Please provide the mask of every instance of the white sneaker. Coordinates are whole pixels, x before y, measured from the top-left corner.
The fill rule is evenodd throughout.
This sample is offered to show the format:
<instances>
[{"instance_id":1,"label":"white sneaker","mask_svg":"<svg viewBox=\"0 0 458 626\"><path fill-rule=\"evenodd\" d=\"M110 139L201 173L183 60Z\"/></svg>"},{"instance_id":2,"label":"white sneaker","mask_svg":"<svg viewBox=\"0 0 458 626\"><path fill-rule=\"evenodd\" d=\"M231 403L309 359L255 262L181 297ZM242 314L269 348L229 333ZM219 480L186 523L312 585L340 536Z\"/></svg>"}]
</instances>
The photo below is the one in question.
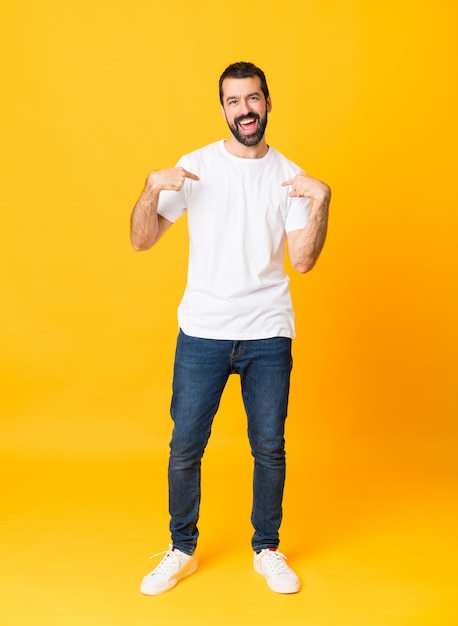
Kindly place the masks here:
<instances>
[{"instance_id":1,"label":"white sneaker","mask_svg":"<svg viewBox=\"0 0 458 626\"><path fill-rule=\"evenodd\" d=\"M148 595L158 595L172 588L182 579L194 573L198 567L198 562L196 554L190 556L176 549L169 545L169 549L165 553L165 555L157 567L143 578L140 589L143 594Z\"/></svg>"},{"instance_id":2,"label":"white sneaker","mask_svg":"<svg viewBox=\"0 0 458 626\"><path fill-rule=\"evenodd\" d=\"M299 591L300 587L300 583L299 579L293 570L286 565L286 556L274 549L264 549L258 554L254 554L254 569L266 578L269 588L278 593L295 593Z\"/></svg>"}]
</instances>

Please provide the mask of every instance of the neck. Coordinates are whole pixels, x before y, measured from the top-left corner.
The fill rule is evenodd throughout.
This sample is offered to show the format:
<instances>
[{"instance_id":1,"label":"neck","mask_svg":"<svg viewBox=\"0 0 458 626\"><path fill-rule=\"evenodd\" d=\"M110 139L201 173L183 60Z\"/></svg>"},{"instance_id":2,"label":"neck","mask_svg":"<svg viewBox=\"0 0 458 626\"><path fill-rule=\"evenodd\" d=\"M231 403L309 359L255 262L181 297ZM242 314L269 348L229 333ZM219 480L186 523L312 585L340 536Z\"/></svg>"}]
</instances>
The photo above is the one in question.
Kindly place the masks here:
<instances>
[{"instance_id":1,"label":"neck","mask_svg":"<svg viewBox=\"0 0 458 626\"><path fill-rule=\"evenodd\" d=\"M232 134L228 139L225 140L224 145L228 152L234 156L241 158L254 159L259 159L265 156L269 149L264 137L262 139L256 146L247 146L239 142Z\"/></svg>"}]
</instances>

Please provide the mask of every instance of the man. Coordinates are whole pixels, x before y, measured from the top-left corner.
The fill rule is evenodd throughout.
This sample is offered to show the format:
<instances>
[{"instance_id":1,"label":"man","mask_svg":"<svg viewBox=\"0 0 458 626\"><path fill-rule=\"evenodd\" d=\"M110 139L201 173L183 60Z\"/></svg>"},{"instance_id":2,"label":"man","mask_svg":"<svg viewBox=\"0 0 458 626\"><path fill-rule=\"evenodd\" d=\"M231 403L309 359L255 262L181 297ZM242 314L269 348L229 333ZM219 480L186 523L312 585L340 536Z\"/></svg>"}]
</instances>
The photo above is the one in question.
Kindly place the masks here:
<instances>
[{"instance_id":1,"label":"man","mask_svg":"<svg viewBox=\"0 0 458 626\"><path fill-rule=\"evenodd\" d=\"M285 471L284 427L286 418L291 367L291 341L294 336L293 313L287 277L283 268L286 240L292 266L302 274L311 270L320 254L326 236L330 190L327 185L308 176L297 166L266 143L265 130L272 105L264 73L252 63L231 64L223 73L219 83L222 112L231 132L229 139L211 144L181 158L175 168L151 172L131 216L131 241L135 250L149 250L177 218L187 210L190 247L187 286L178 310L179 332L175 358L171 414L174 424L169 457L169 503L172 543L159 565L142 580L141 591L146 595L156 595L170 589L180 580L196 571L201 461L225 384L232 373L239 374L248 423L248 434L254 461L252 522L253 530L254 569L265 577L270 588L277 593L295 593L301 588L298 576L285 564L286 557L278 551Z\"/></svg>"}]
</instances>

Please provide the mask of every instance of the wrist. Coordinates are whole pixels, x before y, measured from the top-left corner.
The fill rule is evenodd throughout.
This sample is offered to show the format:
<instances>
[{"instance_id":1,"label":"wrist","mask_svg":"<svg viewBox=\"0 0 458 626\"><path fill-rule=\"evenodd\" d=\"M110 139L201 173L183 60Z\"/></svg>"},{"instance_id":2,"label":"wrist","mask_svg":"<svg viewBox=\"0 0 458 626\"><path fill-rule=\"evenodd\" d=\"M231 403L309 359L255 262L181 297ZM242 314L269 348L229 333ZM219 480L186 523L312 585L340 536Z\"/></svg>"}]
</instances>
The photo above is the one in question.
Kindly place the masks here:
<instances>
[{"instance_id":1,"label":"wrist","mask_svg":"<svg viewBox=\"0 0 458 626\"><path fill-rule=\"evenodd\" d=\"M158 198L161 190L160 186L152 178L148 177L143 193L148 200L154 200Z\"/></svg>"},{"instance_id":2,"label":"wrist","mask_svg":"<svg viewBox=\"0 0 458 626\"><path fill-rule=\"evenodd\" d=\"M321 190L316 193L313 197L314 202L318 204L328 203L330 199L331 195L331 191L330 187L323 183L322 188Z\"/></svg>"}]
</instances>

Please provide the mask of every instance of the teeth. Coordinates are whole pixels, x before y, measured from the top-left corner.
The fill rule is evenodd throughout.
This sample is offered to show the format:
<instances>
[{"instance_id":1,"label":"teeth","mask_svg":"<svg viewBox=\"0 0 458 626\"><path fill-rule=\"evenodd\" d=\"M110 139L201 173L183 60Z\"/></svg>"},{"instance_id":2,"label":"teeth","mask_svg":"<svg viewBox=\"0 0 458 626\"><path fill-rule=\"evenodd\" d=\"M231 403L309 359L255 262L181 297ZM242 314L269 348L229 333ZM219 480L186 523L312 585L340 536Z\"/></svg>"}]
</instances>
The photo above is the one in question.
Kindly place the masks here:
<instances>
[{"instance_id":1,"label":"teeth","mask_svg":"<svg viewBox=\"0 0 458 626\"><path fill-rule=\"evenodd\" d=\"M239 123L242 125L245 125L250 124L254 122L254 119L248 119L250 120L245 120Z\"/></svg>"}]
</instances>

